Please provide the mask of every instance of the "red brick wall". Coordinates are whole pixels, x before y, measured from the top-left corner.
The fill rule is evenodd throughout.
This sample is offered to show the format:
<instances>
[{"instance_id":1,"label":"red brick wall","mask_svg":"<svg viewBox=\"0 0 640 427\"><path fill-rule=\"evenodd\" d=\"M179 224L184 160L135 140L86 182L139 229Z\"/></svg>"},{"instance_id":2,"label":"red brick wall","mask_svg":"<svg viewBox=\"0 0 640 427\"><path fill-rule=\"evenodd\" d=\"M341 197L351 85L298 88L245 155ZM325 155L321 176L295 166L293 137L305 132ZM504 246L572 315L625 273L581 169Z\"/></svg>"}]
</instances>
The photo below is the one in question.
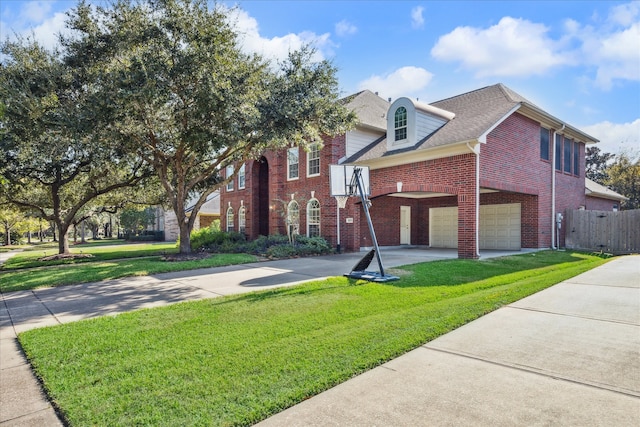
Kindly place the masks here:
<instances>
[{"instance_id":1,"label":"red brick wall","mask_svg":"<svg viewBox=\"0 0 640 427\"><path fill-rule=\"evenodd\" d=\"M620 209L620 202L612 200L594 197L586 196L586 202L585 209L590 210L613 211L613 207L616 206L619 211Z\"/></svg>"},{"instance_id":2,"label":"red brick wall","mask_svg":"<svg viewBox=\"0 0 640 427\"><path fill-rule=\"evenodd\" d=\"M329 175L329 164L336 164L345 153L345 136L339 136L335 138L325 138L320 157L320 176L307 177L307 154L303 149L299 149L299 179L287 180L287 171L286 150L272 151L265 153L269 168L270 234L286 234L285 216L288 203L292 200L291 194L298 203L300 211L300 234L307 234L307 223L306 206L314 191L314 196L321 204L321 235L327 239L332 246L337 245L336 200L330 196ZM234 191L228 193L225 188L221 192L221 220L224 227L226 223L226 211L230 202L235 212L235 230L238 226L237 213L242 201L247 211L246 234L251 239L258 237L258 226L256 217L252 215L258 203L258 162L251 161L246 164L246 182L244 191L237 188L237 178L234 182ZM349 201L347 208L341 210L341 247L346 250L358 250L356 231L360 220L355 218L355 199ZM354 218L354 224L346 224L346 218Z\"/></svg>"},{"instance_id":3,"label":"red brick wall","mask_svg":"<svg viewBox=\"0 0 640 427\"><path fill-rule=\"evenodd\" d=\"M446 204L452 202L459 207L458 223L459 232L458 253L461 258L476 258L475 226L475 205L476 201L475 186L475 155L467 154L445 158L419 162L408 165L372 170L370 175L373 203L371 215L379 245L398 245L400 240L399 219L401 205L411 206L411 232L412 244L428 244L428 223L425 230L424 216L428 217L428 207L425 214L425 199L411 199L391 197L384 195L397 192L397 183L402 182L402 192L433 192L448 193L455 196L447 198ZM360 246L372 246L372 240L363 214L360 229Z\"/></svg>"}]
</instances>

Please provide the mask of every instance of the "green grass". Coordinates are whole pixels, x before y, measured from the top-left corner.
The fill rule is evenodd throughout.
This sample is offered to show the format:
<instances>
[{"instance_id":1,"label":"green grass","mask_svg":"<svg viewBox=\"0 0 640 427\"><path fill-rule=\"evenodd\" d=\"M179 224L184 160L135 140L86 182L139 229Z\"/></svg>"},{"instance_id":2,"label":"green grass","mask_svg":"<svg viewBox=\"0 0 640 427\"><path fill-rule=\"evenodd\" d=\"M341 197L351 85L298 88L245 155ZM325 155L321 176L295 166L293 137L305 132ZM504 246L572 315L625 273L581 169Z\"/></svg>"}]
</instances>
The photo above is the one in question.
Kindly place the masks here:
<instances>
[{"instance_id":1,"label":"green grass","mask_svg":"<svg viewBox=\"0 0 640 427\"><path fill-rule=\"evenodd\" d=\"M401 275L400 281L383 284L357 282L341 277L281 289L174 305L25 332L19 335L20 342L49 395L69 425L245 425L252 424L412 349L493 310L606 262L598 257L570 252L542 252L481 261L449 260L418 264L389 271Z\"/></svg>"},{"instance_id":2,"label":"green grass","mask_svg":"<svg viewBox=\"0 0 640 427\"><path fill-rule=\"evenodd\" d=\"M52 261L39 261L38 259L43 257L57 254L57 246L54 248L47 247L46 249L38 248L20 253L7 260L1 268L4 271L47 266L105 261L119 259L159 255L166 253L178 253L175 243L147 243L145 244L120 244L116 246L92 245L87 246L83 245L69 248L71 253L81 254L92 254L93 258L64 259Z\"/></svg>"},{"instance_id":3,"label":"green grass","mask_svg":"<svg viewBox=\"0 0 640 427\"><path fill-rule=\"evenodd\" d=\"M206 259L190 261L182 261L170 262L164 261L159 257L113 261L94 262L69 266L59 266L0 273L0 291L5 292L84 283L94 282L132 276L141 276L162 273L247 263L256 261L256 256L245 254L216 254Z\"/></svg>"}]
</instances>

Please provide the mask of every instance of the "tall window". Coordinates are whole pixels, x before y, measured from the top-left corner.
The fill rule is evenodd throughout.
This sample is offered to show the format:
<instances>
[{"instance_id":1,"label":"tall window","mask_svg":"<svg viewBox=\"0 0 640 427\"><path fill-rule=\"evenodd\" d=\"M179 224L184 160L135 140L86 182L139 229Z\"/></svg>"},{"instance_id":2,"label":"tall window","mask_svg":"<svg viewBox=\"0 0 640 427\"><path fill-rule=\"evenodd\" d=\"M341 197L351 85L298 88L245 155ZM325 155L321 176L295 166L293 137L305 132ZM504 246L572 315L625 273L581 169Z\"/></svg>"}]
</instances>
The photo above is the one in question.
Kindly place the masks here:
<instances>
[{"instance_id":1,"label":"tall window","mask_svg":"<svg viewBox=\"0 0 640 427\"><path fill-rule=\"evenodd\" d=\"M290 147L287 152L287 174L288 180L297 179L299 176L299 151L298 147Z\"/></svg>"},{"instance_id":2,"label":"tall window","mask_svg":"<svg viewBox=\"0 0 640 427\"><path fill-rule=\"evenodd\" d=\"M307 155L307 176L318 176L320 173L320 144L312 144L309 151Z\"/></svg>"},{"instance_id":3,"label":"tall window","mask_svg":"<svg viewBox=\"0 0 640 427\"><path fill-rule=\"evenodd\" d=\"M565 138L564 141L564 172L569 173L571 173L572 161L572 152L573 142L569 139Z\"/></svg>"},{"instance_id":4,"label":"tall window","mask_svg":"<svg viewBox=\"0 0 640 427\"><path fill-rule=\"evenodd\" d=\"M298 203L293 199L288 205L287 210L287 220L288 234L291 239L294 236L299 234L299 207Z\"/></svg>"},{"instance_id":5,"label":"tall window","mask_svg":"<svg viewBox=\"0 0 640 427\"><path fill-rule=\"evenodd\" d=\"M233 175L233 167L234 166L230 165L226 167L225 178L227 178ZM233 191L234 186L234 182L235 181L231 180L227 183L226 188L226 190L229 191Z\"/></svg>"},{"instance_id":6,"label":"tall window","mask_svg":"<svg viewBox=\"0 0 640 427\"><path fill-rule=\"evenodd\" d=\"M579 163L580 157L580 144L576 141L574 141L573 156L574 162L574 166L573 171L574 175L579 176L580 174L580 167L579 169L580 161Z\"/></svg>"},{"instance_id":7,"label":"tall window","mask_svg":"<svg viewBox=\"0 0 640 427\"><path fill-rule=\"evenodd\" d=\"M311 199L307 204L307 237L313 237L320 236L320 202L316 199Z\"/></svg>"},{"instance_id":8,"label":"tall window","mask_svg":"<svg viewBox=\"0 0 640 427\"><path fill-rule=\"evenodd\" d=\"M241 233L245 233L246 227L246 209L243 205L239 210L238 215L238 231Z\"/></svg>"},{"instance_id":9,"label":"tall window","mask_svg":"<svg viewBox=\"0 0 640 427\"><path fill-rule=\"evenodd\" d=\"M230 205L227 210L226 217L226 231L229 232L234 231L234 211L233 209Z\"/></svg>"},{"instance_id":10,"label":"tall window","mask_svg":"<svg viewBox=\"0 0 640 427\"><path fill-rule=\"evenodd\" d=\"M243 164L240 169L238 175L238 188L240 189L244 189L245 187L245 165Z\"/></svg>"},{"instance_id":11,"label":"tall window","mask_svg":"<svg viewBox=\"0 0 640 427\"><path fill-rule=\"evenodd\" d=\"M555 149L554 157L555 159L554 164L555 162L555 169L559 171L563 170L562 169L562 135L556 134Z\"/></svg>"},{"instance_id":12,"label":"tall window","mask_svg":"<svg viewBox=\"0 0 640 427\"><path fill-rule=\"evenodd\" d=\"M407 111L405 107L401 107L396 110L395 115L395 141L403 140L407 138Z\"/></svg>"},{"instance_id":13,"label":"tall window","mask_svg":"<svg viewBox=\"0 0 640 427\"><path fill-rule=\"evenodd\" d=\"M540 158L544 160L550 160L549 139L549 130L541 127L540 132Z\"/></svg>"}]
</instances>

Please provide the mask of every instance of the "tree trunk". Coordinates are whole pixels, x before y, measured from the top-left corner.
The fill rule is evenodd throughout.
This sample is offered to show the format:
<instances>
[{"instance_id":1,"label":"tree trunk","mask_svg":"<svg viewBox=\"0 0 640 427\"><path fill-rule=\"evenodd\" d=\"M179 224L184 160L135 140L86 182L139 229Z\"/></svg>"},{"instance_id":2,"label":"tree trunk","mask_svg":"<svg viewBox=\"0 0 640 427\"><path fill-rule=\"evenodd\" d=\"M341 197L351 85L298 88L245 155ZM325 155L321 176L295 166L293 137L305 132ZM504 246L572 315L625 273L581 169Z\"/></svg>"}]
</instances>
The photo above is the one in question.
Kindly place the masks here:
<instances>
[{"instance_id":1,"label":"tree trunk","mask_svg":"<svg viewBox=\"0 0 640 427\"><path fill-rule=\"evenodd\" d=\"M11 245L11 242L10 229L6 223L5 226L5 246L7 246Z\"/></svg>"},{"instance_id":2,"label":"tree trunk","mask_svg":"<svg viewBox=\"0 0 640 427\"><path fill-rule=\"evenodd\" d=\"M67 224L58 224L58 246L59 254L69 254L70 252L69 248L69 244L67 236L69 225Z\"/></svg>"},{"instance_id":3,"label":"tree trunk","mask_svg":"<svg viewBox=\"0 0 640 427\"><path fill-rule=\"evenodd\" d=\"M180 236L179 237L180 241L179 250L180 254L189 254L193 251L191 249L190 238L190 234L189 223L184 221L179 221Z\"/></svg>"}]
</instances>

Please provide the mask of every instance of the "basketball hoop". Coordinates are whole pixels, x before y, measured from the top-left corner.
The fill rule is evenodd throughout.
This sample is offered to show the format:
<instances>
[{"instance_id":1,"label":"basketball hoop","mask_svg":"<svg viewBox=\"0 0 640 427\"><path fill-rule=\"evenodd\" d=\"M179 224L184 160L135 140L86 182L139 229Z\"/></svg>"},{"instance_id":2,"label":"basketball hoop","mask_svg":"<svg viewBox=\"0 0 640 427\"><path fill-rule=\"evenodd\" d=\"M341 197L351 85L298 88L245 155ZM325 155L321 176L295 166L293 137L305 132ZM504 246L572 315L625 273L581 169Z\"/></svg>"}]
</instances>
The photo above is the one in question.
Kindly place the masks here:
<instances>
[{"instance_id":1,"label":"basketball hoop","mask_svg":"<svg viewBox=\"0 0 640 427\"><path fill-rule=\"evenodd\" d=\"M346 207L346 204L349 198L349 196L334 196L337 202L338 208L343 209Z\"/></svg>"}]
</instances>

